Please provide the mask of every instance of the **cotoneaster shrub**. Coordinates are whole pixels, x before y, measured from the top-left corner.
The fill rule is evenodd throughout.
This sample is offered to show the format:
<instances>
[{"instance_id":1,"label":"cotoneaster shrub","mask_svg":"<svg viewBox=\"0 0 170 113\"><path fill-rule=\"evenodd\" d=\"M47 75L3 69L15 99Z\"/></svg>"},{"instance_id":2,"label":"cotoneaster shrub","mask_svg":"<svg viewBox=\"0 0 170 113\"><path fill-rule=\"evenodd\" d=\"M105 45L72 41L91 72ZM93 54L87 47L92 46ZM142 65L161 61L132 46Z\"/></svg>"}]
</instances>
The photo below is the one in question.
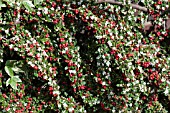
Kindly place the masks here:
<instances>
[{"instance_id":1,"label":"cotoneaster shrub","mask_svg":"<svg viewBox=\"0 0 170 113\"><path fill-rule=\"evenodd\" d=\"M148 8L148 12L138 12L138 15L134 16L135 9L132 8L128 1L124 2L125 6L106 3L97 4L96 1L74 0L70 1L54 0L34 0L34 2L27 0L13 0L9 2L8 0L1 0L0 25L0 70L0 111L4 112L29 113L33 113L44 112L49 113L60 112L64 113L71 112L69 113L113 112L166 112L170 111L170 77L170 67L169 44L168 39L169 35L169 31L165 26L164 22L168 15L160 16L162 12L168 8L168 1L164 0L160 0L156 2L149 0L143 2L144 7ZM153 27L148 31L144 31L144 22L148 19L148 15L152 15L153 19L152 21Z\"/></svg>"}]
</instances>

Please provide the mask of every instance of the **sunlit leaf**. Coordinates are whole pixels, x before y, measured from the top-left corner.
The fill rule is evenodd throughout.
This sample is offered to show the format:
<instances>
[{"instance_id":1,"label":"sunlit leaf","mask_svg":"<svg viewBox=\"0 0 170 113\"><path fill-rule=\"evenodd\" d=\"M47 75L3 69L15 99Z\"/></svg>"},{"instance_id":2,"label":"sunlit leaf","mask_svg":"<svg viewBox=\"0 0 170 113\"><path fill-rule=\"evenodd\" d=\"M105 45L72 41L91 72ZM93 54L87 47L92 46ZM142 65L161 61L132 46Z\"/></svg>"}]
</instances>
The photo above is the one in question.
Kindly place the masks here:
<instances>
[{"instance_id":1,"label":"sunlit leaf","mask_svg":"<svg viewBox=\"0 0 170 113\"><path fill-rule=\"evenodd\" d=\"M42 0L34 0L34 4L35 6L41 3L42 2L44 1Z\"/></svg>"},{"instance_id":2,"label":"sunlit leaf","mask_svg":"<svg viewBox=\"0 0 170 113\"><path fill-rule=\"evenodd\" d=\"M15 2L15 0L2 0L8 3L10 6L10 4L14 4ZM0 2L1 2L1 1L0 0Z\"/></svg>"},{"instance_id":3,"label":"sunlit leaf","mask_svg":"<svg viewBox=\"0 0 170 113\"><path fill-rule=\"evenodd\" d=\"M33 10L32 7L34 7L34 6L31 1L27 0L25 1L22 2L22 3L24 6L28 11L32 11Z\"/></svg>"},{"instance_id":4,"label":"sunlit leaf","mask_svg":"<svg viewBox=\"0 0 170 113\"><path fill-rule=\"evenodd\" d=\"M12 67L12 70L17 73L21 72L25 72L24 71L17 67Z\"/></svg>"},{"instance_id":5,"label":"sunlit leaf","mask_svg":"<svg viewBox=\"0 0 170 113\"><path fill-rule=\"evenodd\" d=\"M15 76L11 77L11 80L17 82L22 82L22 80L18 77L20 76Z\"/></svg>"},{"instance_id":6,"label":"sunlit leaf","mask_svg":"<svg viewBox=\"0 0 170 113\"><path fill-rule=\"evenodd\" d=\"M10 83L10 77L6 82L6 86L8 86Z\"/></svg>"},{"instance_id":7,"label":"sunlit leaf","mask_svg":"<svg viewBox=\"0 0 170 113\"><path fill-rule=\"evenodd\" d=\"M11 67L5 66L5 70L8 75L12 77L13 75L14 77L14 73Z\"/></svg>"},{"instance_id":8,"label":"sunlit leaf","mask_svg":"<svg viewBox=\"0 0 170 113\"><path fill-rule=\"evenodd\" d=\"M17 90L17 82L16 82L11 79L10 82L11 87L15 90Z\"/></svg>"},{"instance_id":9,"label":"sunlit leaf","mask_svg":"<svg viewBox=\"0 0 170 113\"><path fill-rule=\"evenodd\" d=\"M9 67L13 67L14 63L18 62L15 60L7 60L5 65Z\"/></svg>"}]
</instances>

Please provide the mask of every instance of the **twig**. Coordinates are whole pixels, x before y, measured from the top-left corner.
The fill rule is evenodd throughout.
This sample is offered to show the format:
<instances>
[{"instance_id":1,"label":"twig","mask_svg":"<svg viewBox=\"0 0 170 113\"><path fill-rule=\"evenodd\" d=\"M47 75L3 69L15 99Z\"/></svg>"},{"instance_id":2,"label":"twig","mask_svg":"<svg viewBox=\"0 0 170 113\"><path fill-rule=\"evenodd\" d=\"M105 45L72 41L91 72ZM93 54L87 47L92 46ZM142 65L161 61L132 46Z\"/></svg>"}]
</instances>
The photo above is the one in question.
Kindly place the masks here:
<instances>
[{"instance_id":1,"label":"twig","mask_svg":"<svg viewBox=\"0 0 170 113\"><path fill-rule=\"evenodd\" d=\"M152 21L147 21L149 22L145 22L144 25L144 31L145 31L149 30L151 26L152 26L154 25L150 22Z\"/></svg>"},{"instance_id":2,"label":"twig","mask_svg":"<svg viewBox=\"0 0 170 113\"><path fill-rule=\"evenodd\" d=\"M123 4L124 3L113 0L99 0L95 3L104 3L105 2L117 5L122 5L123 7ZM146 12L147 12L148 9L145 7L143 7L137 4L131 4L132 8Z\"/></svg>"},{"instance_id":3,"label":"twig","mask_svg":"<svg viewBox=\"0 0 170 113\"><path fill-rule=\"evenodd\" d=\"M61 82L61 77L57 82L56 84L59 84L60 80Z\"/></svg>"}]
</instances>

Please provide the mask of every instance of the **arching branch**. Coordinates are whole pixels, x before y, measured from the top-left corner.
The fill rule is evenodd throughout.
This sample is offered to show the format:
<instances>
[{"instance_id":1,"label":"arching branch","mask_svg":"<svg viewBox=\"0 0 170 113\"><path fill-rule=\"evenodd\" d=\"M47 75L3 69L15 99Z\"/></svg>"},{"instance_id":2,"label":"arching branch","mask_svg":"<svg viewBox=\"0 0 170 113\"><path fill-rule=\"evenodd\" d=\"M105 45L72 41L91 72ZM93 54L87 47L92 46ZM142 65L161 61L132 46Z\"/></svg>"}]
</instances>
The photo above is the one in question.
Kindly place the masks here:
<instances>
[{"instance_id":1,"label":"arching branch","mask_svg":"<svg viewBox=\"0 0 170 113\"><path fill-rule=\"evenodd\" d=\"M97 0L96 4L97 2L98 4L101 3L110 3L110 4L123 6L124 5L123 2L121 2L114 0ZM146 12L149 10L145 7L143 7L137 4L129 4L133 7L132 8L136 9L140 11ZM149 30L151 26L153 26L151 22L149 21L147 22L145 22L144 25L144 31L145 31ZM163 16L168 13L170 12L170 9L167 9L161 13L161 16ZM170 19L167 19L166 24L166 29L169 29L170 27Z\"/></svg>"},{"instance_id":2,"label":"arching branch","mask_svg":"<svg viewBox=\"0 0 170 113\"><path fill-rule=\"evenodd\" d=\"M104 3L104 2L113 4L118 5L122 5L123 7L123 3L121 2L120 2L113 0L99 0L95 3ZM145 7L143 7L137 4L131 4L132 8L142 11L147 12L148 9Z\"/></svg>"}]
</instances>

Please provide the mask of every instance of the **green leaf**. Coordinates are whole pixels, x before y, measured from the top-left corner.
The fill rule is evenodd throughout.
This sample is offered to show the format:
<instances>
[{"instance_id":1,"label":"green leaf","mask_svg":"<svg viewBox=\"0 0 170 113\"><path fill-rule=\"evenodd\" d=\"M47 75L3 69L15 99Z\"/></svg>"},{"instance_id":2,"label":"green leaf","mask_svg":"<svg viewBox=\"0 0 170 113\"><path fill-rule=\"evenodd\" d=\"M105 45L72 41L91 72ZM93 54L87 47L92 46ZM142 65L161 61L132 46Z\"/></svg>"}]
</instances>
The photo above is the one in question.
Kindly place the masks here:
<instances>
[{"instance_id":1,"label":"green leaf","mask_svg":"<svg viewBox=\"0 0 170 113\"><path fill-rule=\"evenodd\" d=\"M11 79L10 82L11 87L16 90L17 90L17 82L16 82Z\"/></svg>"},{"instance_id":2,"label":"green leaf","mask_svg":"<svg viewBox=\"0 0 170 113\"><path fill-rule=\"evenodd\" d=\"M2 88L2 80L0 78L0 88Z\"/></svg>"},{"instance_id":3,"label":"green leaf","mask_svg":"<svg viewBox=\"0 0 170 113\"><path fill-rule=\"evenodd\" d=\"M8 5L13 6L15 2L15 0L3 0L4 1L7 2ZM5 4L4 4L5 5ZM5 7L6 7L6 6Z\"/></svg>"},{"instance_id":4,"label":"green leaf","mask_svg":"<svg viewBox=\"0 0 170 113\"><path fill-rule=\"evenodd\" d=\"M34 0L34 4L35 6L44 1L42 0Z\"/></svg>"},{"instance_id":5,"label":"green leaf","mask_svg":"<svg viewBox=\"0 0 170 113\"><path fill-rule=\"evenodd\" d=\"M50 39L44 38L43 38L39 40L43 43L44 43Z\"/></svg>"},{"instance_id":6,"label":"green leaf","mask_svg":"<svg viewBox=\"0 0 170 113\"><path fill-rule=\"evenodd\" d=\"M10 77L6 82L6 86L8 86L10 83Z\"/></svg>"},{"instance_id":7,"label":"green leaf","mask_svg":"<svg viewBox=\"0 0 170 113\"><path fill-rule=\"evenodd\" d=\"M13 67L14 63L18 62L15 60L7 60L5 65L9 67Z\"/></svg>"},{"instance_id":8,"label":"green leaf","mask_svg":"<svg viewBox=\"0 0 170 113\"><path fill-rule=\"evenodd\" d=\"M0 3L0 9L2 7L6 7L6 5L4 3L3 5L1 1Z\"/></svg>"},{"instance_id":9,"label":"green leaf","mask_svg":"<svg viewBox=\"0 0 170 113\"><path fill-rule=\"evenodd\" d=\"M12 70L17 73L21 72L24 73L24 71L17 67L12 67Z\"/></svg>"},{"instance_id":10,"label":"green leaf","mask_svg":"<svg viewBox=\"0 0 170 113\"><path fill-rule=\"evenodd\" d=\"M20 76L15 76L11 77L11 80L17 82L22 82L22 80L18 77Z\"/></svg>"},{"instance_id":11,"label":"green leaf","mask_svg":"<svg viewBox=\"0 0 170 113\"><path fill-rule=\"evenodd\" d=\"M35 71L34 73L34 76L37 77L38 77L38 75Z\"/></svg>"},{"instance_id":12,"label":"green leaf","mask_svg":"<svg viewBox=\"0 0 170 113\"><path fill-rule=\"evenodd\" d=\"M143 70L142 67L138 66L138 68L141 74L142 72L143 74Z\"/></svg>"},{"instance_id":13,"label":"green leaf","mask_svg":"<svg viewBox=\"0 0 170 113\"><path fill-rule=\"evenodd\" d=\"M11 77L14 76L14 73L11 67L5 66L5 70L7 74Z\"/></svg>"},{"instance_id":14,"label":"green leaf","mask_svg":"<svg viewBox=\"0 0 170 113\"><path fill-rule=\"evenodd\" d=\"M30 12L34 9L31 8L35 6L31 3L33 2L31 1L25 0L27 1L23 1L22 3L26 9Z\"/></svg>"},{"instance_id":15,"label":"green leaf","mask_svg":"<svg viewBox=\"0 0 170 113\"><path fill-rule=\"evenodd\" d=\"M20 78L18 77L20 76L14 76L10 78L6 81L6 85L7 87L10 83L10 85L13 89L17 90L17 82L22 82Z\"/></svg>"}]
</instances>

